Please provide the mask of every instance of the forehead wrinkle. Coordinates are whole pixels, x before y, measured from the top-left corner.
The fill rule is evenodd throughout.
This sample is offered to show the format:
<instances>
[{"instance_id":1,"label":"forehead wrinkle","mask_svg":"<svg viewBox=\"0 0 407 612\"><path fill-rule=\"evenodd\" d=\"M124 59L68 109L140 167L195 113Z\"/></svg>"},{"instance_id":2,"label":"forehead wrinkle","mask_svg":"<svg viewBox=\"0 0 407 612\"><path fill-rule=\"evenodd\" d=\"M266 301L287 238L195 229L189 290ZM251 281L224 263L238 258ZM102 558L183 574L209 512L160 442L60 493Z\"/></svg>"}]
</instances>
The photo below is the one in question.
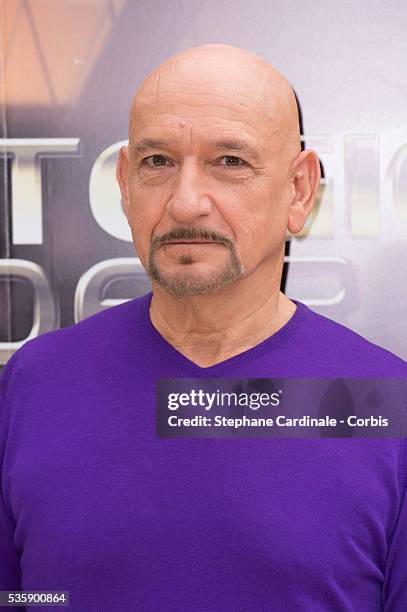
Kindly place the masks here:
<instances>
[{"instance_id":1,"label":"forehead wrinkle","mask_svg":"<svg viewBox=\"0 0 407 612\"><path fill-rule=\"evenodd\" d=\"M220 107L225 107L229 110L248 112L250 116L255 112L259 114L268 116L274 107L279 108L276 104L278 100L277 91L272 94L265 95L266 85L261 85L261 94L254 92L252 88L244 87L238 83L231 84L223 81L216 80L206 81L201 78L198 82L191 80L180 81L176 84L173 82L164 84L139 92L137 98L140 105L147 105L150 109L152 105L168 105L172 110L179 106L186 106L198 110L204 106L216 105Z\"/></svg>"},{"instance_id":2,"label":"forehead wrinkle","mask_svg":"<svg viewBox=\"0 0 407 612\"><path fill-rule=\"evenodd\" d=\"M166 97L148 105L146 99L139 108L137 124L139 128L154 126L165 129L170 127L178 129L177 123L184 120L191 121L198 127L208 127L208 125L218 125L222 129L242 129L258 137L266 131L270 135L278 133L280 121L275 118L276 113L274 109L269 109L268 116L264 114L263 109L254 108L245 102L218 97L215 104L213 99L203 101L201 96L197 101L183 98L173 104L169 103Z\"/></svg>"},{"instance_id":3,"label":"forehead wrinkle","mask_svg":"<svg viewBox=\"0 0 407 612\"><path fill-rule=\"evenodd\" d=\"M196 125L192 124L186 129L181 129L174 125L166 125L161 122L147 124L146 127L136 134L134 134L134 142L132 142L132 148L136 149L139 142L142 148L151 144L166 147L177 147L181 142L185 144L189 142L193 143L197 142L200 148L204 147L215 148L233 148L243 150L243 148L250 152L259 151L263 147L270 144L268 139L266 143L264 139L260 140L258 133L251 130L248 127L236 122L233 126L231 120L225 124L221 122L210 121L207 125ZM217 134L214 136L213 129L215 126ZM268 133L269 136L273 134Z\"/></svg>"}]
</instances>

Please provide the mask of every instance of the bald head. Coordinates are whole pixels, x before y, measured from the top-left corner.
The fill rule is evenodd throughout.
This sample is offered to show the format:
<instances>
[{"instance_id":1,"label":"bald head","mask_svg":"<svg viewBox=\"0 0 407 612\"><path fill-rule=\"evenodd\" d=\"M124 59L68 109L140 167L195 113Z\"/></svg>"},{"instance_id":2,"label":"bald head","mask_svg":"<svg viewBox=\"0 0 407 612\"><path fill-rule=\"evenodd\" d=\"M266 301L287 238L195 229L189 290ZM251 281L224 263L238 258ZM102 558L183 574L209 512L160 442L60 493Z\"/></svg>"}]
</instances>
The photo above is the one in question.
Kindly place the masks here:
<instances>
[{"instance_id":1,"label":"bald head","mask_svg":"<svg viewBox=\"0 0 407 612\"><path fill-rule=\"evenodd\" d=\"M210 120L211 103L219 107L223 106L223 114L226 119L230 116L231 121L239 122L239 115L249 114L258 121L268 136L272 137L277 146L284 148L290 159L300 152L300 137L298 111L295 95L288 81L276 69L259 57L243 49L221 44L210 44L195 47L171 57L151 72L142 83L133 100L130 115L129 138L131 144L134 137L137 127L143 123L143 114L148 110L172 107L181 107L185 117L207 116ZM151 111L148 116L153 119Z\"/></svg>"}]
</instances>

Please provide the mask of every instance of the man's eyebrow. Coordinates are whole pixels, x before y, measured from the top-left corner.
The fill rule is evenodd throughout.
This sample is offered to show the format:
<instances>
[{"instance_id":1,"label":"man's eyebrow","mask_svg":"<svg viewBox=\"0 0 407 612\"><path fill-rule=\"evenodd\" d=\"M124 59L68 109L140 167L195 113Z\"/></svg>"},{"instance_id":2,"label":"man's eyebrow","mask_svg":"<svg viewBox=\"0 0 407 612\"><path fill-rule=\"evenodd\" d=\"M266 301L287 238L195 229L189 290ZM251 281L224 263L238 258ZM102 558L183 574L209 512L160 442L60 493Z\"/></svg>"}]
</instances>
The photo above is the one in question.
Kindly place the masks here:
<instances>
[{"instance_id":1,"label":"man's eyebrow","mask_svg":"<svg viewBox=\"0 0 407 612\"><path fill-rule=\"evenodd\" d=\"M246 141L242 140L233 139L231 140L225 140L217 141L213 144L217 149L224 150L230 150L245 153L257 159L258 157L258 152L255 147L254 147Z\"/></svg>"},{"instance_id":2,"label":"man's eyebrow","mask_svg":"<svg viewBox=\"0 0 407 612\"><path fill-rule=\"evenodd\" d=\"M168 142L164 140L148 139L143 139L133 144L133 148L135 151L143 153L147 150L154 149L158 149L162 147L168 147Z\"/></svg>"},{"instance_id":3,"label":"man's eyebrow","mask_svg":"<svg viewBox=\"0 0 407 612\"><path fill-rule=\"evenodd\" d=\"M258 150L245 140L235 139L227 139L225 140L220 140L210 144L220 150L234 151L244 153L258 160ZM142 153L148 150L157 149L164 147L169 147L168 141L164 140L147 138L134 142L133 147L134 151Z\"/></svg>"}]
</instances>

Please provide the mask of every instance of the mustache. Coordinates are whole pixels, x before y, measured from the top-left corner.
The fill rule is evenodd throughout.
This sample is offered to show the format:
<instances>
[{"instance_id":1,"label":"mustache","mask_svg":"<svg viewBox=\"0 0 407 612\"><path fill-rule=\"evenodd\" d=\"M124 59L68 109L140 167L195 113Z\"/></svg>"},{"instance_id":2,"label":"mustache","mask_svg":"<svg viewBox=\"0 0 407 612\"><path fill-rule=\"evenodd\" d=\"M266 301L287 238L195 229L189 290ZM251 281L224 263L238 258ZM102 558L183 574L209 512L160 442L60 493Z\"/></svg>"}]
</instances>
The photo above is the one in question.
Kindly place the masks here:
<instances>
[{"instance_id":1,"label":"mustache","mask_svg":"<svg viewBox=\"0 0 407 612\"><path fill-rule=\"evenodd\" d=\"M233 247L233 242L222 234L214 230L207 228L174 228L174 229L154 238L151 243L153 249L159 248L162 245L173 240L204 240L216 242L228 247Z\"/></svg>"}]
</instances>

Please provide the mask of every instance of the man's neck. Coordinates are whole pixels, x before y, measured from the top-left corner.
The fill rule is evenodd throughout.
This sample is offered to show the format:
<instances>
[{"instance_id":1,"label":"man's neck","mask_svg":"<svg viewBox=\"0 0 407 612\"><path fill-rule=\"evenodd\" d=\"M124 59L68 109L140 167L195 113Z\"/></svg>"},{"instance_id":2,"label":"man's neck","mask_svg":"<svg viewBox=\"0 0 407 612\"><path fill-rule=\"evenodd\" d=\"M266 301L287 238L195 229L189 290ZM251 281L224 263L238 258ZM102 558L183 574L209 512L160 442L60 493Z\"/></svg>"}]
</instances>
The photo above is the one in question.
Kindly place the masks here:
<instances>
[{"instance_id":1,"label":"man's neck","mask_svg":"<svg viewBox=\"0 0 407 612\"><path fill-rule=\"evenodd\" d=\"M201 294L182 297L174 296L158 287L153 290L153 296L150 306L150 318L153 325L162 336L183 355L201 367L209 367L241 353L257 345L275 333L289 321L295 312L296 305L280 292L279 287L272 287L265 285L256 293L250 292L243 286L235 283L211 294Z\"/></svg>"}]
</instances>

